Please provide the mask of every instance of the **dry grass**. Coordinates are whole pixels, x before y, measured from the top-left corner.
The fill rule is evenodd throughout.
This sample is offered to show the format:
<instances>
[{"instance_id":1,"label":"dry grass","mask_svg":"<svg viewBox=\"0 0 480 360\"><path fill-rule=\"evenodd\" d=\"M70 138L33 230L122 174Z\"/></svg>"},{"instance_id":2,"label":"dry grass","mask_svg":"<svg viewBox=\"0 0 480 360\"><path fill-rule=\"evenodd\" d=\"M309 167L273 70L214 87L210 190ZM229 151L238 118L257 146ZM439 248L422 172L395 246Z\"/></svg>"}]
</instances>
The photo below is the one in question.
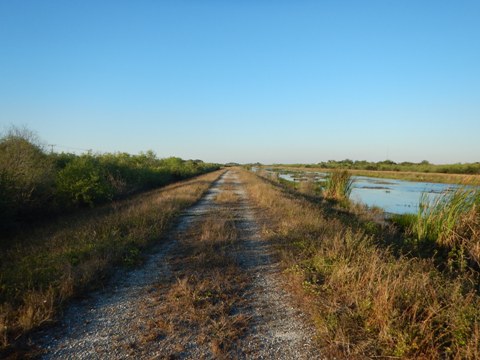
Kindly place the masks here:
<instances>
[{"instance_id":1,"label":"dry grass","mask_svg":"<svg viewBox=\"0 0 480 360\"><path fill-rule=\"evenodd\" d=\"M312 196L317 194L317 187L318 187L315 181L314 176L307 174L307 179L298 183L298 190L303 193L307 195L311 195Z\"/></svg>"},{"instance_id":2,"label":"dry grass","mask_svg":"<svg viewBox=\"0 0 480 360\"><path fill-rule=\"evenodd\" d=\"M340 358L390 357L407 358L480 358L479 342L480 338L480 303L472 278L466 273L453 278L439 271L430 259L395 257L389 249L377 245L378 238L374 238L355 222L349 223L318 205L313 204L301 197L294 196L250 173L243 172L242 176L252 200L268 215L268 224L264 227L265 237L276 245L286 273L291 279L292 288L314 320L324 356Z\"/></svg>"},{"instance_id":3,"label":"dry grass","mask_svg":"<svg viewBox=\"0 0 480 360\"><path fill-rule=\"evenodd\" d=\"M240 198L238 194L237 194L232 190L227 189L229 188L224 188L224 191L220 192L215 198L215 202L219 203L230 204L234 204L238 202Z\"/></svg>"},{"instance_id":4,"label":"dry grass","mask_svg":"<svg viewBox=\"0 0 480 360\"><path fill-rule=\"evenodd\" d=\"M14 240L15 245L8 249L2 256L0 267L0 338L3 348L7 346L12 338L16 338L34 328L51 320L62 303L74 296L101 284L115 265L134 266L142 262L141 252L151 244L158 241L180 211L198 200L220 173L216 172L190 180L174 184L158 190L149 192L124 201L86 212L82 216L64 218L63 222L37 229Z\"/></svg>"},{"instance_id":5,"label":"dry grass","mask_svg":"<svg viewBox=\"0 0 480 360\"><path fill-rule=\"evenodd\" d=\"M165 335L171 343L183 344L182 337L193 337L196 344L207 345L212 357L226 357L234 349L236 340L242 336L247 327L249 318L238 310L245 301L243 297L248 280L246 275L239 269L234 257L236 243L238 239L238 235L232 215L227 210L210 214L181 239L181 246L172 265L178 280L166 291L161 291L160 301L162 305L155 315L156 332Z\"/></svg>"},{"instance_id":6,"label":"dry grass","mask_svg":"<svg viewBox=\"0 0 480 360\"><path fill-rule=\"evenodd\" d=\"M234 182L231 180L226 180L219 188L220 192L216 196L214 200L217 203L222 206L235 206L238 202L240 200L240 196L236 192L237 189Z\"/></svg>"}]
</instances>

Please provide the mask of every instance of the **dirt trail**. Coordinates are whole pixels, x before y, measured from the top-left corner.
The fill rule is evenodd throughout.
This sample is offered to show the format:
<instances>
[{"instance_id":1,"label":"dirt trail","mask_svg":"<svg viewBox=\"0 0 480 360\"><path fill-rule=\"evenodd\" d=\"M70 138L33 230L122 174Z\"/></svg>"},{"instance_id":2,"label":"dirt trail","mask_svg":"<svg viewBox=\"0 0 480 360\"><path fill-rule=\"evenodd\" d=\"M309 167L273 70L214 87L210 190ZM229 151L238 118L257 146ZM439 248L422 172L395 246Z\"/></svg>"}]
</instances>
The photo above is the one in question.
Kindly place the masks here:
<instances>
[{"instance_id":1,"label":"dirt trail","mask_svg":"<svg viewBox=\"0 0 480 360\"><path fill-rule=\"evenodd\" d=\"M163 336L146 341L143 334L148 333L152 323L156 321L153 317L163 305L160 300L176 280L176 271L171 265L182 249L177 239L184 235L202 219L203 215L213 210L222 211L222 205L213 200L225 189L226 183L237 195L238 201L227 206L234 216L239 236L234 256L238 264L251 280L245 293L246 300L236 311L244 313L250 320L246 331L226 357L264 359L308 359L320 358L312 343L314 329L308 325L303 315L292 306L293 302L282 286L278 268L272 260L268 244L261 239L260 232L243 186L234 171L228 171L216 181L202 199L182 215L177 225L164 242L155 249L142 268L129 272L119 271L106 288L90 295L82 301L72 304L66 311L60 324L39 334L33 342L44 351L44 359L141 358L145 359L176 358L194 359L215 357L209 348L195 341L189 329L184 329L173 339Z\"/></svg>"}]
</instances>

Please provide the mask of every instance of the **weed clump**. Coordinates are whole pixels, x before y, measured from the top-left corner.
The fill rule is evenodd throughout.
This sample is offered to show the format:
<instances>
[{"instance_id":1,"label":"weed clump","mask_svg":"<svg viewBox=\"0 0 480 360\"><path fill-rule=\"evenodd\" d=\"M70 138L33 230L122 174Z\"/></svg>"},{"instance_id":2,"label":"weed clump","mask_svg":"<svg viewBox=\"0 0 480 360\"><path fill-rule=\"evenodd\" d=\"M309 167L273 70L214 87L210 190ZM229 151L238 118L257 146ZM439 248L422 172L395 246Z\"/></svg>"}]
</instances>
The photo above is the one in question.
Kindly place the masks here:
<instances>
[{"instance_id":1,"label":"weed clump","mask_svg":"<svg viewBox=\"0 0 480 360\"><path fill-rule=\"evenodd\" d=\"M442 249L447 253L448 261L453 262L460 268L466 266L466 262L470 262L479 269L480 263L480 189L471 187L461 187L453 191L443 193L433 199L427 194L423 194L417 215L411 218L406 230L413 237L418 247L434 249Z\"/></svg>"},{"instance_id":2,"label":"weed clump","mask_svg":"<svg viewBox=\"0 0 480 360\"><path fill-rule=\"evenodd\" d=\"M353 185L353 181L349 172L347 171L333 171L328 175L324 184L323 193L324 197L328 199L339 201L348 201Z\"/></svg>"}]
</instances>

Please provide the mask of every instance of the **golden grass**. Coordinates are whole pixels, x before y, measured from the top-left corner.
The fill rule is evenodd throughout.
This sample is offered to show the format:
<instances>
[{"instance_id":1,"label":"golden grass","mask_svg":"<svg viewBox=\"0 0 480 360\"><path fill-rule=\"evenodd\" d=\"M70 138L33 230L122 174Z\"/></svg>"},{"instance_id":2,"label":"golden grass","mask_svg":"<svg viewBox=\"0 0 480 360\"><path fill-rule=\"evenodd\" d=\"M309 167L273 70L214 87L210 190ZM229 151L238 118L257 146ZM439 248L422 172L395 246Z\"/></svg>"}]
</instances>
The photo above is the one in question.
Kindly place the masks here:
<instances>
[{"instance_id":1,"label":"golden grass","mask_svg":"<svg viewBox=\"0 0 480 360\"><path fill-rule=\"evenodd\" d=\"M430 259L395 257L391 250L377 244L382 230L375 237L368 235L363 224L353 220L349 222L347 216L336 215L322 205L315 204L269 183L250 173L243 172L241 176L254 203L267 215L264 236L275 245L292 289L314 321L322 347L321 352L324 356L334 358L396 357L401 358L460 358L473 359L480 358L479 342L480 338L480 303L473 280L467 273L453 278L439 271Z\"/></svg>"},{"instance_id":2,"label":"golden grass","mask_svg":"<svg viewBox=\"0 0 480 360\"><path fill-rule=\"evenodd\" d=\"M312 176L308 176L307 179L298 183L298 190L302 193L313 196L314 195L316 195L317 185L315 182L314 178Z\"/></svg>"},{"instance_id":3,"label":"golden grass","mask_svg":"<svg viewBox=\"0 0 480 360\"><path fill-rule=\"evenodd\" d=\"M232 190L225 190L216 195L214 201L218 203L234 204L238 202L240 198L240 196Z\"/></svg>"},{"instance_id":4,"label":"golden grass","mask_svg":"<svg viewBox=\"0 0 480 360\"><path fill-rule=\"evenodd\" d=\"M158 241L181 210L197 201L221 172L215 172L186 181L181 182L97 209L93 209L76 217L70 216L55 224L36 229L12 241L15 245L5 251L0 264L0 337L3 347L7 346L12 338L16 338L34 328L51 320L62 303L74 296L101 284L116 265L135 266L142 261L141 253L145 248Z\"/></svg>"}]
</instances>

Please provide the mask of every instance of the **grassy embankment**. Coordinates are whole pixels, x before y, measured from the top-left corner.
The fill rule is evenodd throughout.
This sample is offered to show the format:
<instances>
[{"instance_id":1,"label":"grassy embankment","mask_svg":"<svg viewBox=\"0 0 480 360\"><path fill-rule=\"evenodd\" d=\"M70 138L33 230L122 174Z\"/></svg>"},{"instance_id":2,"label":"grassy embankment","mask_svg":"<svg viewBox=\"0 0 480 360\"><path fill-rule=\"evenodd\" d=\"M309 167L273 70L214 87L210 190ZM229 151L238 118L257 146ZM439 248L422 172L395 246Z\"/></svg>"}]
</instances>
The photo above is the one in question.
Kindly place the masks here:
<instances>
[{"instance_id":1,"label":"grassy embankment","mask_svg":"<svg viewBox=\"0 0 480 360\"><path fill-rule=\"evenodd\" d=\"M2 250L2 258L0 266L0 344L4 349L14 339L34 328L52 320L60 307L68 300L101 284L116 265L134 266L142 261L142 250L159 241L179 212L198 200L221 172L215 172L184 181L96 208L88 209L66 216L58 218L52 223L40 225L9 240L9 246Z\"/></svg>"},{"instance_id":2,"label":"grassy embankment","mask_svg":"<svg viewBox=\"0 0 480 360\"><path fill-rule=\"evenodd\" d=\"M275 245L292 289L312 317L317 329L317 335L322 347L322 354L328 357L355 358L372 357L423 358L480 358L480 324L479 297L477 293L478 275L470 268L456 269L452 271L447 267L439 267L434 259L401 253L388 246L396 240L397 248L401 248L401 236L388 226L382 227L369 220L369 214L354 213L344 207L338 211L332 201L327 202L315 196L305 196L280 184L260 178L252 173L243 172L242 177L255 204L268 215L263 236Z\"/></svg>"}]
</instances>

